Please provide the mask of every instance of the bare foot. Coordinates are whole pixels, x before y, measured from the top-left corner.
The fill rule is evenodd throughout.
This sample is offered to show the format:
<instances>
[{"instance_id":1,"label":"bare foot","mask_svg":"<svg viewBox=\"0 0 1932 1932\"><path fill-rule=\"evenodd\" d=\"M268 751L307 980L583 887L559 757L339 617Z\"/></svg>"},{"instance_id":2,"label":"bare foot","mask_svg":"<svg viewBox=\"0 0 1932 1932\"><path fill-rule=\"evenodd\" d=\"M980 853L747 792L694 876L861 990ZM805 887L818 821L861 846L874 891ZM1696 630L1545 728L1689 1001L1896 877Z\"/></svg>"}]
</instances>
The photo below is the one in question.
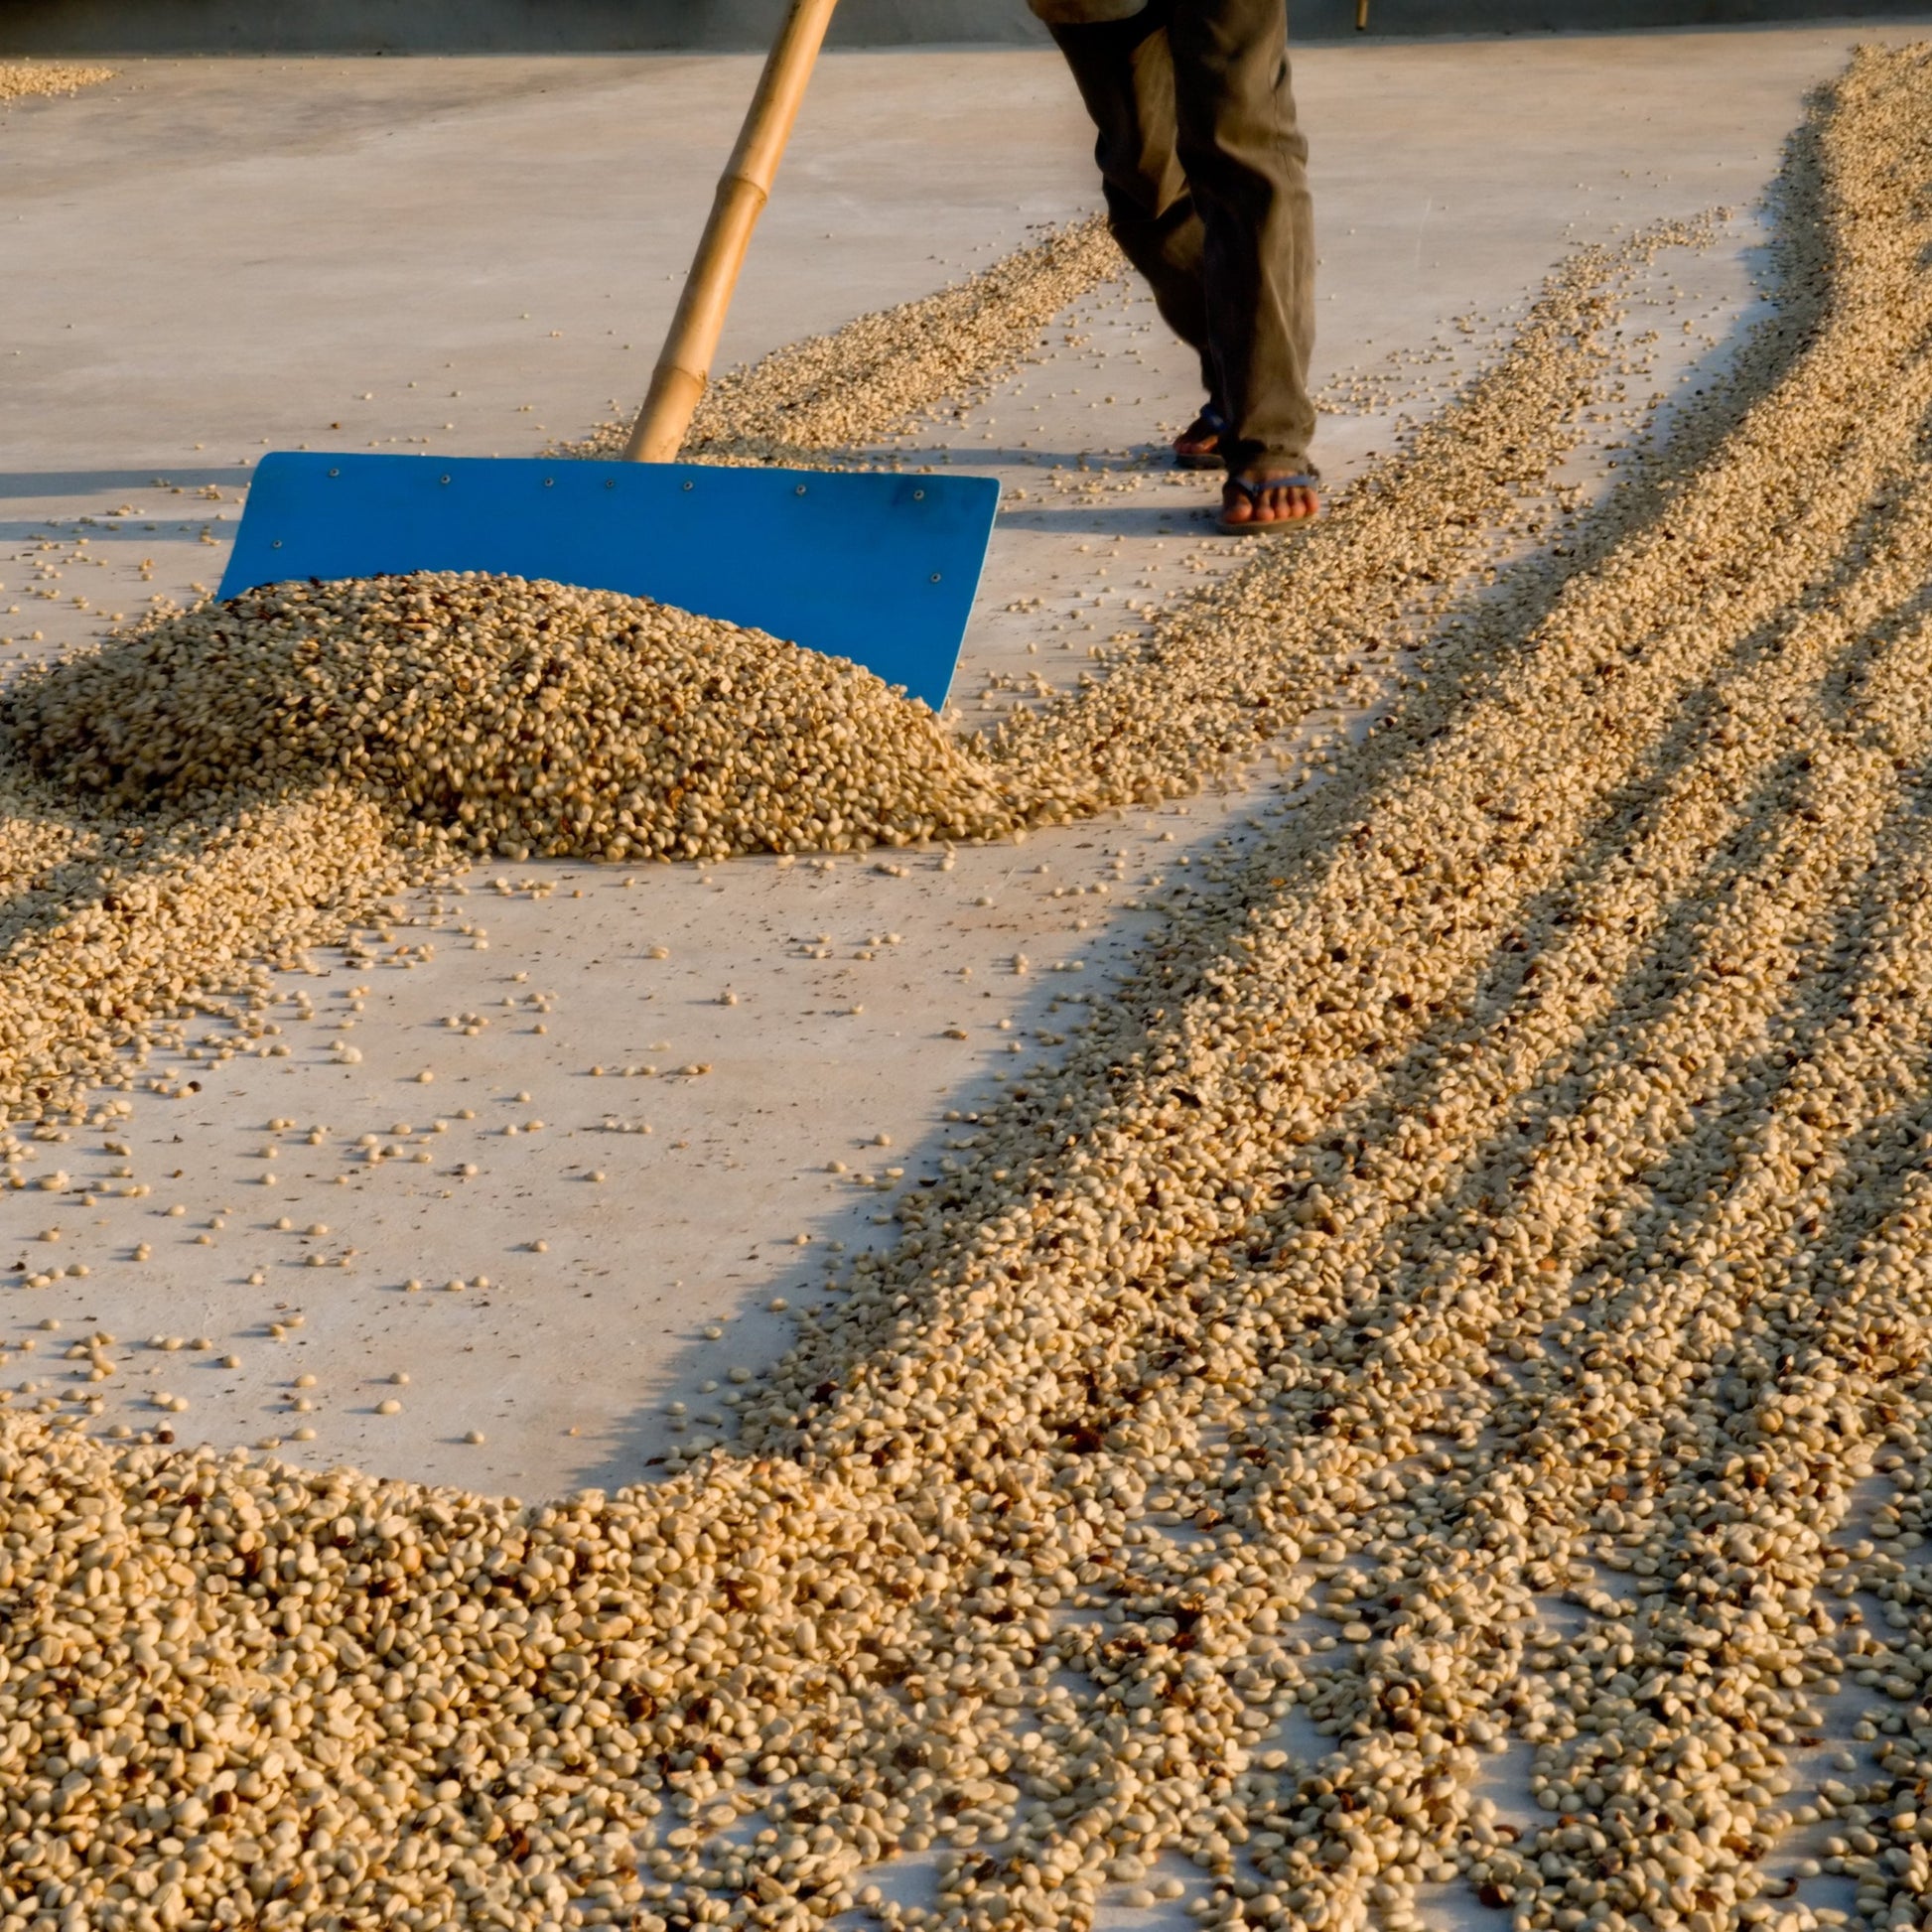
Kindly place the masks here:
<instances>
[{"instance_id":1,"label":"bare foot","mask_svg":"<svg viewBox=\"0 0 1932 1932\"><path fill-rule=\"evenodd\" d=\"M1318 488L1307 473L1284 476L1252 475L1229 480L1222 494L1221 527L1230 530L1254 530L1312 519L1319 514Z\"/></svg>"},{"instance_id":2,"label":"bare foot","mask_svg":"<svg viewBox=\"0 0 1932 1932\"><path fill-rule=\"evenodd\" d=\"M1206 406L1191 424L1175 438L1173 447L1176 466L1185 469L1214 469L1223 467L1220 447L1226 421L1212 404Z\"/></svg>"}]
</instances>

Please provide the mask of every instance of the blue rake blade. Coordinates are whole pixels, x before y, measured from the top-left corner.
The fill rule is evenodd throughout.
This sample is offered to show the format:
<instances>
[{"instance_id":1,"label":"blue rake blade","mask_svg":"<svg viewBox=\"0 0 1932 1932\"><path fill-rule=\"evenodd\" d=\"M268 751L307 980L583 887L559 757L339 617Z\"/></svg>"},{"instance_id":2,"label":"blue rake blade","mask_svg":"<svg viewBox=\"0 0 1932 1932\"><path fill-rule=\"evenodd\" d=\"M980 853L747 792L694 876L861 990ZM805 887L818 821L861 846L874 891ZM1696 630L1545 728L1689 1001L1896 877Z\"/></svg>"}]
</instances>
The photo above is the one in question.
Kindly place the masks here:
<instances>
[{"instance_id":1,"label":"blue rake blade","mask_svg":"<svg viewBox=\"0 0 1932 1932\"><path fill-rule=\"evenodd\" d=\"M938 711L946 698L984 562L1000 489L994 479L703 466L275 452L258 463L219 597L282 581L440 571L482 571L640 595L855 660Z\"/></svg>"}]
</instances>

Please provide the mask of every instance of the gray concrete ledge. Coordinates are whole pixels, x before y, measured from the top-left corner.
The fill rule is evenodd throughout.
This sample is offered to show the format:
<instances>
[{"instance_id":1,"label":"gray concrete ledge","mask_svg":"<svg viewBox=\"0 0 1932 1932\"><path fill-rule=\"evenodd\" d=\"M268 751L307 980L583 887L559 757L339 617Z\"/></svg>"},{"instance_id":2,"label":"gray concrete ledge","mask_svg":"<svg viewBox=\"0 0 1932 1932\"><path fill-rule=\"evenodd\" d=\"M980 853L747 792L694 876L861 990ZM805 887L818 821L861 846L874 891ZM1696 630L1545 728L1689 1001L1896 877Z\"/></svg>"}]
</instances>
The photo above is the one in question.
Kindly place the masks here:
<instances>
[{"instance_id":1,"label":"gray concrete ledge","mask_svg":"<svg viewBox=\"0 0 1932 1932\"><path fill-rule=\"evenodd\" d=\"M0 55L135 56L228 54L574 53L750 49L767 44L784 0L284 0L270 7L257 0L0 0ZM1370 0L1370 36L1484 35L1705 27L1772 21L1902 20L1922 12L1922 0L1868 0L1854 6L1787 0ZM1021 0L843 0L831 40L842 46L1036 43L1045 37ZM1353 39L1354 0L1291 0L1297 40Z\"/></svg>"}]
</instances>

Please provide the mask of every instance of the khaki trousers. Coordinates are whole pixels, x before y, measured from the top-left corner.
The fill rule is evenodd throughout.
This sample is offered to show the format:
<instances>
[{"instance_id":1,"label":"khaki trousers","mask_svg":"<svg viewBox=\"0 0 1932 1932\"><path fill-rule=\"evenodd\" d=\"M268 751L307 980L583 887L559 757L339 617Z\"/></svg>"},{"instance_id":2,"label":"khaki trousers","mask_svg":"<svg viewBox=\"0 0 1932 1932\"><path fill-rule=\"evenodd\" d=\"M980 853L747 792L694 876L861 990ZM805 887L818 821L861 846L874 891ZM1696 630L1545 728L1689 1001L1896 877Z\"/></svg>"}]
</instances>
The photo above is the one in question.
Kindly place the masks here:
<instances>
[{"instance_id":1,"label":"khaki trousers","mask_svg":"<svg viewBox=\"0 0 1932 1932\"><path fill-rule=\"evenodd\" d=\"M1307 381L1312 341L1312 215L1306 172L1307 143L1298 126L1291 85L1285 0L1154 0L1125 21L1051 27L1098 132L1096 151L1112 230L1130 261L1148 279L1163 318L1200 354L1204 386L1231 426L1222 443L1231 470L1304 471L1315 423Z\"/></svg>"}]
</instances>

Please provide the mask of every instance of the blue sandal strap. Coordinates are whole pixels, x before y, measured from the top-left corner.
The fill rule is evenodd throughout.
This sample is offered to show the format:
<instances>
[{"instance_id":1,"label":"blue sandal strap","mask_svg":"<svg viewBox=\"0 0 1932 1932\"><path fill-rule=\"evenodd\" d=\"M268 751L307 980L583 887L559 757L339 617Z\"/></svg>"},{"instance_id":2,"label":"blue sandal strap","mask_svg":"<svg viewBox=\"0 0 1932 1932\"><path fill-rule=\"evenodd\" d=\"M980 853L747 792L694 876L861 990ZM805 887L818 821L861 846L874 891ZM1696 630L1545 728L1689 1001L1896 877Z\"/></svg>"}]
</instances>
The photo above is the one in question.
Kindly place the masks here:
<instances>
[{"instance_id":1,"label":"blue sandal strap","mask_svg":"<svg viewBox=\"0 0 1932 1932\"><path fill-rule=\"evenodd\" d=\"M1255 481L1233 476L1227 480L1229 484L1243 492L1253 502L1258 503L1263 493L1270 489L1290 487L1318 488L1320 481L1318 474L1312 471Z\"/></svg>"}]
</instances>

